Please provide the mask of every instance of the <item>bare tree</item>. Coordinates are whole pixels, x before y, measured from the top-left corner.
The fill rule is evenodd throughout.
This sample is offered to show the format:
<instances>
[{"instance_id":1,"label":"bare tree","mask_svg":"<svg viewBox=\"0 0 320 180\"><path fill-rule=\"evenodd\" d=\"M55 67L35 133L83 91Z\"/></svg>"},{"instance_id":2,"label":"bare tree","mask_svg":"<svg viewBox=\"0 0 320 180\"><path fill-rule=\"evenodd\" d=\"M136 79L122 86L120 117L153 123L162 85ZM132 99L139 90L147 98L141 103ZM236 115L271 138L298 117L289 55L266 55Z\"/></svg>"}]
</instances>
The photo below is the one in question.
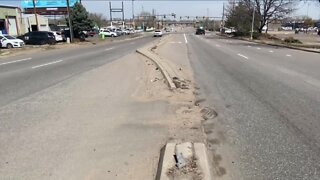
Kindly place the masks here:
<instances>
[{"instance_id":1,"label":"bare tree","mask_svg":"<svg viewBox=\"0 0 320 180\"><path fill-rule=\"evenodd\" d=\"M104 18L103 14L99 13L90 13L89 15L89 19L90 19L94 22L96 26L98 26L99 29L103 26L107 25L107 21L105 17Z\"/></svg>"},{"instance_id":2,"label":"bare tree","mask_svg":"<svg viewBox=\"0 0 320 180\"><path fill-rule=\"evenodd\" d=\"M279 19L283 18L288 15L294 11L294 5L293 0L242 0L246 5L249 9L254 9L254 5L255 6L255 10L259 17L260 21L259 27L257 29L259 33L261 33L263 29L263 27L273 20Z\"/></svg>"}]
</instances>

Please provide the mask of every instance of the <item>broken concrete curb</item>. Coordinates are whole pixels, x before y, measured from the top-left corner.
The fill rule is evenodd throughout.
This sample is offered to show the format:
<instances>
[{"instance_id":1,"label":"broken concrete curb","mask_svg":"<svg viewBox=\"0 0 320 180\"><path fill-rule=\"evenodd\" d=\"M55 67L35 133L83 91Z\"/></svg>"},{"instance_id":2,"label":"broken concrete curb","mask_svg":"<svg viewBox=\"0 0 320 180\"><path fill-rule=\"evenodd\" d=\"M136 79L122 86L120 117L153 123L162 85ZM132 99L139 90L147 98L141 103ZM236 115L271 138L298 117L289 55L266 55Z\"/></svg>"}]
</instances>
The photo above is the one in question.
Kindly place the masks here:
<instances>
[{"instance_id":1,"label":"broken concrete curb","mask_svg":"<svg viewBox=\"0 0 320 180\"><path fill-rule=\"evenodd\" d=\"M156 180L161 180L184 179L192 179L194 176L201 177L202 180L212 180L211 167L209 161L205 144L201 143L196 143L187 142L183 143L167 143L161 152ZM178 166L184 163L186 164L180 167ZM182 171L180 174L176 173Z\"/></svg>"},{"instance_id":2,"label":"broken concrete curb","mask_svg":"<svg viewBox=\"0 0 320 180\"><path fill-rule=\"evenodd\" d=\"M161 72L166 80L170 89L176 89L176 87L171 76L168 72L167 69L169 67L164 67L166 66L161 63L161 59L155 54L147 49L137 49L136 52L146 57L154 62Z\"/></svg>"}]
</instances>

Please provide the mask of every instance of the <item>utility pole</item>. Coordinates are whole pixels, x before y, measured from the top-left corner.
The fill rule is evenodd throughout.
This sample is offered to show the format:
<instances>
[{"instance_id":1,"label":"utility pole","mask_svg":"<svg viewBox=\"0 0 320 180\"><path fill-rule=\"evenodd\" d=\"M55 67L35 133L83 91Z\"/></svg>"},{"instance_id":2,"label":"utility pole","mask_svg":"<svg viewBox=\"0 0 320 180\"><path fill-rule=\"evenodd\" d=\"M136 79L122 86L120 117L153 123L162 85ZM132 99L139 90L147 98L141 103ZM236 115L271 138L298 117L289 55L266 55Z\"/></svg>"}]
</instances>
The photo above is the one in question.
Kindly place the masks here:
<instances>
[{"instance_id":1,"label":"utility pole","mask_svg":"<svg viewBox=\"0 0 320 180\"><path fill-rule=\"evenodd\" d=\"M70 4L69 0L65 0L67 1L67 7L68 21L69 25L70 37L70 42L74 41L73 40L73 36L74 37L72 24L70 12Z\"/></svg>"},{"instance_id":2,"label":"utility pole","mask_svg":"<svg viewBox=\"0 0 320 180\"><path fill-rule=\"evenodd\" d=\"M38 20L36 7L35 0L33 0L33 6L35 18L36 19L37 31L39 31L39 24Z\"/></svg>"},{"instance_id":3,"label":"utility pole","mask_svg":"<svg viewBox=\"0 0 320 180\"><path fill-rule=\"evenodd\" d=\"M122 0L122 18L123 24L123 28L124 30L125 23L124 10L124 4Z\"/></svg>"},{"instance_id":4,"label":"utility pole","mask_svg":"<svg viewBox=\"0 0 320 180\"><path fill-rule=\"evenodd\" d=\"M109 6L110 14L110 19L111 27L113 25L112 22L113 18L112 20L112 9L111 2L109 2Z\"/></svg>"},{"instance_id":5,"label":"utility pole","mask_svg":"<svg viewBox=\"0 0 320 180\"><path fill-rule=\"evenodd\" d=\"M134 0L132 0L131 8L132 12L132 19L134 22Z\"/></svg>"},{"instance_id":6,"label":"utility pole","mask_svg":"<svg viewBox=\"0 0 320 180\"><path fill-rule=\"evenodd\" d=\"M252 20L251 33L251 38L249 39L253 40L253 34L254 28L255 14L255 5L252 6L254 6L253 11Z\"/></svg>"},{"instance_id":7,"label":"utility pole","mask_svg":"<svg viewBox=\"0 0 320 180\"><path fill-rule=\"evenodd\" d=\"M225 5L223 2L223 10L222 19L220 32L222 32L224 28L224 23L225 9Z\"/></svg>"}]
</instances>

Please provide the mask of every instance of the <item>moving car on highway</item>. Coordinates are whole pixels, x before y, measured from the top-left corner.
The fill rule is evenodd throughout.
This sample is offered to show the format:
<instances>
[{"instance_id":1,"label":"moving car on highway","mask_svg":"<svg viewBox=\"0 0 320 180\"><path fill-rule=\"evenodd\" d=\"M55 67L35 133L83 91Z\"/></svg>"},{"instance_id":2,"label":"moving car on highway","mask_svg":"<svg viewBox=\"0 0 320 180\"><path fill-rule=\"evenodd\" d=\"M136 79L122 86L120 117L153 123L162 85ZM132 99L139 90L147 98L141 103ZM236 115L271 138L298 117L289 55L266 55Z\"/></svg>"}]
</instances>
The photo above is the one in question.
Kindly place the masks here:
<instances>
[{"instance_id":1,"label":"moving car on highway","mask_svg":"<svg viewBox=\"0 0 320 180\"><path fill-rule=\"evenodd\" d=\"M23 47L25 45L24 41L23 41L20 39L18 39L14 37L7 35L0 35L1 46L0 47L4 47L9 49L12 48L16 48Z\"/></svg>"},{"instance_id":2,"label":"moving car on highway","mask_svg":"<svg viewBox=\"0 0 320 180\"><path fill-rule=\"evenodd\" d=\"M205 30L203 29L198 28L196 31L196 35L205 35Z\"/></svg>"},{"instance_id":3,"label":"moving car on highway","mask_svg":"<svg viewBox=\"0 0 320 180\"><path fill-rule=\"evenodd\" d=\"M29 32L23 35L18 37L19 39L24 40L26 44L40 45L49 44L54 44L56 43L56 39L54 34L52 32L44 31L31 31L33 32Z\"/></svg>"},{"instance_id":4,"label":"moving car on highway","mask_svg":"<svg viewBox=\"0 0 320 180\"><path fill-rule=\"evenodd\" d=\"M154 37L162 37L163 34L161 30L155 30L154 35Z\"/></svg>"}]
</instances>

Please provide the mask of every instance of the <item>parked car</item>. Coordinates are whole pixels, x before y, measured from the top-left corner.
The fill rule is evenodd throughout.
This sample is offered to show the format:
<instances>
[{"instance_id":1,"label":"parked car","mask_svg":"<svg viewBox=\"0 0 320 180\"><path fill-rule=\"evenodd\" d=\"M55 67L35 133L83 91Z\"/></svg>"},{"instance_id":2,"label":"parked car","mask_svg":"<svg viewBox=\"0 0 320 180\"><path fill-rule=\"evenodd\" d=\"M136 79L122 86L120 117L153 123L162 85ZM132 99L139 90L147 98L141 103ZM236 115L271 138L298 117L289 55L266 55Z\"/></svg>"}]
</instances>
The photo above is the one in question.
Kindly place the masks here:
<instances>
[{"instance_id":1,"label":"parked car","mask_svg":"<svg viewBox=\"0 0 320 180\"><path fill-rule=\"evenodd\" d=\"M94 37L95 35L99 33L99 31L95 29L94 29L90 31L89 30L88 34L90 37Z\"/></svg>"},{"instance_id":2,"label":"parked car","mask_svg":"<svg viewBox=\"0 0 320 180\"><path fill-rule=\"evenodd\" d=\"M64 41L64 39L61 33L61 32L56 31L52 31L53 35L54 34L56 42L60 42Z\"/></svg>"},{"instance_id":3,"label":"parked car","mask_svg":"<svg viewBox=\"0 0 320 180\"><path fill-rule=\"evenodd\" d=\"M129 35L130 34L130 30L128 29L122 29L123 34L125 35Z\"/></svg>"},{"instance_id":4,"label":"parked car","mask_svg":"<svg viewBox=\"0 0 320 180\"><path fill-rule=\"evenodd\" d=\"M117 35L118 36L124 35L126 33L124 32L120 29L115 29L114 31Z\"/></svg>"},{"instance_id":5,"label":"parked car","mask_svg":"<svg viewBox=\"0 0 320 180\"><path fill-rule=\"evenodd\" d=\"M196 31L196 35L205 35L205 30L203 29L198 28Z\"/></svg>"},{"instance_id":6,"label":"parked car","mask_svg":"<svg viewBox=\"0 0 320 180\"><path fill-rule=\"evenodd\" d=\"M155 30L154 35L154 37L162 37L163 34L161 30Z\"/></svg>"},{"instance_id":7,"label":"parked car","mask_svg":"<svg viewBox=\"0 0 320 180\"><path fill-rule=\"evenodd\" d=\"M135 32L135 30L133 29L127 29L125 30L129 33L127 34L134 34Z\"/></svg>"},{"instance_id":8,"label":"parked car","mask_svg":"<svg viewBox=\"0 0 320 180\"><path fill-rule=\"evenodd\" d=\"M23 47L25 45L24 41L23 41L20 39L18 39L14 37L7 35L0 35L1 46L0 47L4 47L9 49L12 48L16 48Z\"/></svg>"},{"instance_id":9,"label":"parked car","mask_svg":"<svg viewBox=\"0 0 320 180\"><path fill-rule=\"evenodd\" d=\"M109 30L102 30L104 29L100 30L99 36L100 35L104 35L108 37L117 37L118 36L116 32L113 32Z\"/></svg>"},{"instance_id":10,"label":"parked car","mask_svg":"<svg viewBox=\"0 0 320 180\"><path fill-rule=\"evenodd\" d=\"M24 40L26 44L40 45L49 44L55 44L56 42L55 36L52 32L44 31L31 31L33 32L29 32L23 35L18 37L19 39Z\"/></svg>"}]
</instances>

